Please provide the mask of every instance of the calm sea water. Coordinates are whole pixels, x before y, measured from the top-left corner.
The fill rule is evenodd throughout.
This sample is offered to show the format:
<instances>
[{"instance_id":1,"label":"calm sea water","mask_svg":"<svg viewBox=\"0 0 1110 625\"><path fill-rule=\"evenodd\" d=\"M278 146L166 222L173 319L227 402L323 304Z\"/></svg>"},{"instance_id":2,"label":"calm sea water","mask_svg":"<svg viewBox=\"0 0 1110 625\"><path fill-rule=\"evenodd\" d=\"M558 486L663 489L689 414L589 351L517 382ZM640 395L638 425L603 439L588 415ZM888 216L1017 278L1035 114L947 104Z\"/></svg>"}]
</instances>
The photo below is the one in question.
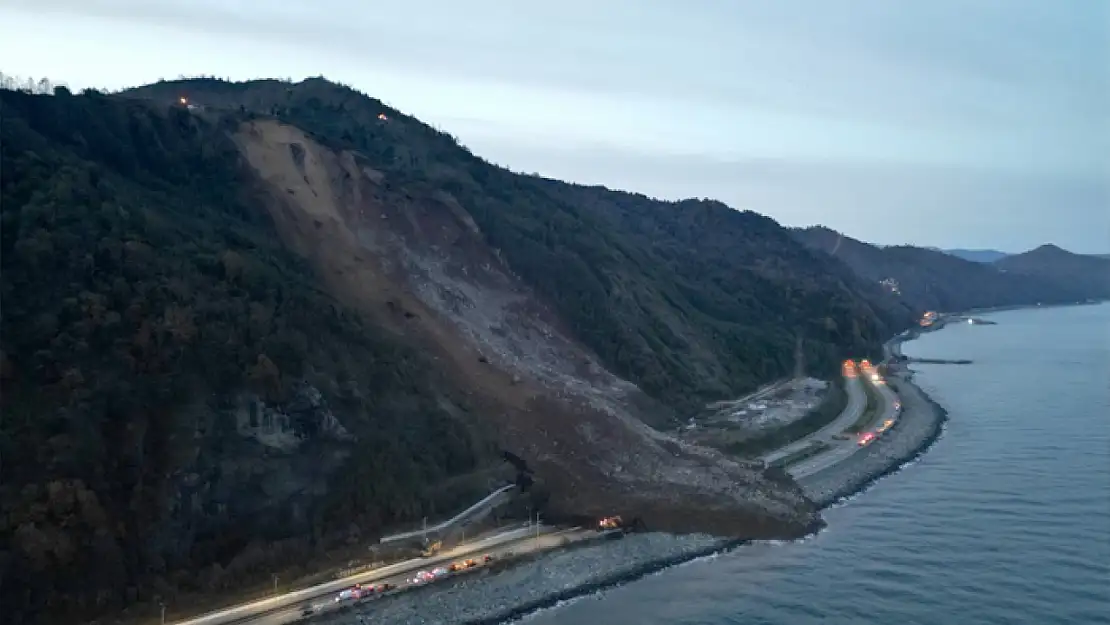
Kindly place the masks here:
<instances>
[{"instance_id":1,"label":"calm sea water","mask_svg":"<svg viewBox=\"0 0 1110 625\"><path fill-rule=\"evenodd\" d=\"M988 316L1000 325L950 327L904 346L910 356L973 359L974 365L918 365L918 383L951 413L944 435L924 457L827 514L829 529L802 543L752 546L715 558L694 562L527 618L529 625L632 624L805 624L809 623L922 624L1110 624L1110 304L1097 306L1011 311Z\"/></svg>"}]
</instances>

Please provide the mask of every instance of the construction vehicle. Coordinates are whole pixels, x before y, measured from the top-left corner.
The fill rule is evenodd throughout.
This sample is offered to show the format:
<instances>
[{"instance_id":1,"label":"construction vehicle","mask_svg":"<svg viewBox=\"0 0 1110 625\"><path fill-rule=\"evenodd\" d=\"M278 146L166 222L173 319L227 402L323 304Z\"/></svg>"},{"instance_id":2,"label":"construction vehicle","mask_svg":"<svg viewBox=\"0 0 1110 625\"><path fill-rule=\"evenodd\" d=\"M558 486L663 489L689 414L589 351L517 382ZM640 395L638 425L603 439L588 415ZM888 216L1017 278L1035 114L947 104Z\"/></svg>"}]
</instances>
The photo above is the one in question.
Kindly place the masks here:
<instances>
[{"instance_id":1,"label":"construction vehicle","mask_svg":"<svg viewBox=\"0 0 1110 625\"><path fill-rule=\"evenodd\" d=\"M431 557L437 554L441 550L442 546L442 540L437 540L437 541L426 543L424 548L421 553L421 557Z\"/></svg>"},{"instance_id":2,"label":"construction vehicle","mask_svg":"<svg viewBox=\"0 0 1110 625\"><path fill-rule=\"evenodd\" d=\"M621 517L619 516L614 516L602 518L599 522L599 530L603 530L616 529L622 526L623 522Z\"/></svg>"}]
</instances>

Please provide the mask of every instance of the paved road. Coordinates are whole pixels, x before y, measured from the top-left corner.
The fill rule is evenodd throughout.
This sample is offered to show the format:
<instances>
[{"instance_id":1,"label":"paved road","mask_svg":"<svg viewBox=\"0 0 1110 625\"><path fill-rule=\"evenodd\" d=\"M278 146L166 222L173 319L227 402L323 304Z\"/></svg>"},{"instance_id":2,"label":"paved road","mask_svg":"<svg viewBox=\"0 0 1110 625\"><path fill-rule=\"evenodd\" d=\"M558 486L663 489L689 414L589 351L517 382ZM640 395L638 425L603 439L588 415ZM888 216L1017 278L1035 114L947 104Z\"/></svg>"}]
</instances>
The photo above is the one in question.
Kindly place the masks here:
<instances>
[{"instance_id":1,"label":"paved road","mask_svg":"<svg viewBox=\"0 0 1110 625\"><path fill-rule=\"evenodd\" d=\"M224 625L249 623L253 625L272 625L289 622L300 617L303 606L307 604L329 604L338 592L357 583L380 582L389 581L399 587L406 576L411 577L416 571L433 568L466 557L474 557L486 554L501 555L510 550L535 549L551 540L561 540L561 535L578 530L559 530L541 525L537 539L535 526L512 530L467 543L441 553L435 557L413 559L368 571L308 588L222 610L184 621L179 621L173 625Z\"/></svg>"},{"instance_id":2,"label":"paved road","mask_svg":"<svg viewBox=\"0 0 1110 625\"><path fill-rule=\"evenodd\" d=\"M382 538L378 541L382 544L415 539L430 535L435 537L437 533L444 531L463 521L473 521L487 514L497 506L511 499L517 485L509 484L494 491L465 510L451 518L438 524L415 530L396 534Z\"/></svg>"},{"instance_id":3,"label":"paved road","mask_svg":"<svg viewBox=\"0 0 1110 625\"><path fill-rule=\"evenodd\" d=\"M597 535L597 531L574 528L535 536L525 537L484 549L480 555L490 554L496 559L555 547L567 540L579 540ZM315 609L314 614L326 613L353 604L349 601L337 603L334 600L337 590L311 601L303 601L277 611L269 611L249 619L237 621L235 625L286 625L303 618L303 608L307 605L312 605ZM404 574L398 574L377 578L375 582L387 582L393 584L398 588L406 588L414 585L409 581L416 571L410 571ZM420 560L420 566L415 570L429 570L438 566L427 560ZM374 622L372 613L373 600L362 603L370 612L368 622ZM473 554L459 554L448 561L454 561Z\"/></svg>"},{"instance_id":4,"label":"paved road","mask_svg":"<svg viewBox=\"0 0 1110 625\"><path fill-rule=\"evenodd\" d=\"M845 376L845 386L848 398L845 408L839 416L833 421L817 431L782 448L764 455L761 459L768 464L798 451L808 446L815 441L823 441L831 443L836 443L832 436L841 432L853 424L862 414L866 406L866 395L859 375Z\"/></svg>"},{"instance_id":5,"label":"paved road","mask_svg":"<svg viewBox=\"0 0 1110 625\"><path fill-rule=\"evenodd\" d=\"M831 449L787 468L787 472L797 479L806 477L840 462L863 449L858 443L856 438L852 437L848 440L830 440ZM868 427L872 430L880 424L889 419L895 420L900 412L900 402L894 392L889 388L885 382L876 382L867 374L859 376L866 380L877 392L880 402L880 408L876 412L876 417Z\"/></svg>"}]
</instances>

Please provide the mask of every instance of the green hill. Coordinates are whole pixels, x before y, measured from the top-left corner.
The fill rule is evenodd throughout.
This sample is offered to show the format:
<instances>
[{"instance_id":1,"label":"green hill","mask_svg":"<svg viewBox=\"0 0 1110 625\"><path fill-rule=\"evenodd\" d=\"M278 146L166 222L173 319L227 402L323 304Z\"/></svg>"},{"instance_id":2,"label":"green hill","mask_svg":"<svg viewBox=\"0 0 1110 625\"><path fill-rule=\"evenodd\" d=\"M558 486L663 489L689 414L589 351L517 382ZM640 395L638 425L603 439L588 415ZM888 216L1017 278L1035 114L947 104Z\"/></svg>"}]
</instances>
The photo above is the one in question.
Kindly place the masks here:
<instances>
[{"instance_id":1,"label":"green hill","mask_svg":"<svg viewBox=\"0 0 1110 625\"><path fill-rule=\"evenodd\" d=\"M845 263L862 279L873 284L892 279L897 282L900 300L919 313L928 310L953 312L981 308L1049 303L1072 303L1085 299L1084 292L1073 284L1040 276L1014 274L1001 271L995 264L964 259L941 251L909 246L893 246L879 247L862 242L824 227L817 226L793 231L795 237L809 247Z\"/></svg>"},{"instance_id":2,"label":"green hill","mask_svg":"<svg viewBox=\"0 0 1110 625\"><path fill-rule=\"evenodd\" d=\"M1088 299L1110 299L1110 257L1072 253L1055 245L1047 244L1026 252L1009 256L994 262L995 266L1007 272L1070 285Z\"/></svg>"},{"instance_id":3,"label":"green hill","mask_svg":"<svg viewBox=\"0 0 1110 625\"><path fill-rule=\"evenodd\" d=\"M173 584L187 591L232 587L236 578L326 547L318 538L343 531L358 519L366 530L455 507L485 486L438 500L431 486L488 464L497 447L483 446L456 414L465 410L464 395L453 388L421 354L372 327L322 291L306 262L284 249L266 216L253 208L236 147L219 126L185 112L99 95L49 97L2 91L2 111L2 330L3 420L0 443L4 464L0 508L6 554L3 605L9 623L50 606L95 611L94 597L115 606L136 583ZM273 549L257 549L258 541L285 541ZM271 445L252 444L251 436L272 438ZM351 454L353 437L362 453Z\"/></svg>"},{"instance_id":4,"label":"green hill","mask_svg":"<svg viewBox=\"0 0 1110 625\"><path fill-rule=\"evenodd\" d=\"M820 522L813 506L791 484L767 480L759 469L679 444L645 423L664 429L708 401L736 396L792 371L797 336L811 372L832 374L844 357L878 354L880 340L911 321L911 311L837 262L807 248L769 218L706 201L669 202L520 175L480 160L450 137L352 90L326 81L229 83L205 79L152 85L120 94L36 95L0 90L2 323L0 452L5 460L0 499L4 612L8 622L72 622L156 599L191 606L191 598L313 573L335 552L345 559L386 530L455 511L513 473L500 465L500 450L510 450L534 468L548 519L617 514L640 517L654 529L764 538L798 536Z\"/></svg>"}]
</instances>

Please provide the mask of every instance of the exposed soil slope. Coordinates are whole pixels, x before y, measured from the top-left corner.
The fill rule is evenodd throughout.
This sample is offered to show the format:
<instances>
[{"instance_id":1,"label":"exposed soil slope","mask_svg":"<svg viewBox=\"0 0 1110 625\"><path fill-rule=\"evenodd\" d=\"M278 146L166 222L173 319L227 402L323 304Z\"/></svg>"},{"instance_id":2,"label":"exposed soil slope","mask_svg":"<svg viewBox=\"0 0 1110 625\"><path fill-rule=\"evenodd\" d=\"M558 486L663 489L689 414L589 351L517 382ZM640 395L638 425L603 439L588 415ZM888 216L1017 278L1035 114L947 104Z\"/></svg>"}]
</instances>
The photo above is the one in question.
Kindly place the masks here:
<instances>
[{"instance_id":1,"label":"exposed soil slope","mask_svg":"<svg viewBox=\"0 0 1110 625\"><path fill-rule=\"evenodd\" d=\"M729 461L713 452L691 447L648 427L636 414L637 407L652 404L638 388L607 371L592 353L561 328L559 320L486 244L473 219L447 191L391 191L389 176L368 166L357 153L327 149L296 128L270 119L245 122L235 137L248 161L271 191L268 205L279 231L293 249L306 256L336 296L422 346L472 393L498 431L503 444L528 460L551 489L551 514L599 514L615 511L644 515L654 526L680 530L703 529L733 533L763 535L800 532L815 521L807 502L792 488L767 483L757 470ZM681 516L696 509L706 512L680 522Z\"/></svg>"}]
</instances>

